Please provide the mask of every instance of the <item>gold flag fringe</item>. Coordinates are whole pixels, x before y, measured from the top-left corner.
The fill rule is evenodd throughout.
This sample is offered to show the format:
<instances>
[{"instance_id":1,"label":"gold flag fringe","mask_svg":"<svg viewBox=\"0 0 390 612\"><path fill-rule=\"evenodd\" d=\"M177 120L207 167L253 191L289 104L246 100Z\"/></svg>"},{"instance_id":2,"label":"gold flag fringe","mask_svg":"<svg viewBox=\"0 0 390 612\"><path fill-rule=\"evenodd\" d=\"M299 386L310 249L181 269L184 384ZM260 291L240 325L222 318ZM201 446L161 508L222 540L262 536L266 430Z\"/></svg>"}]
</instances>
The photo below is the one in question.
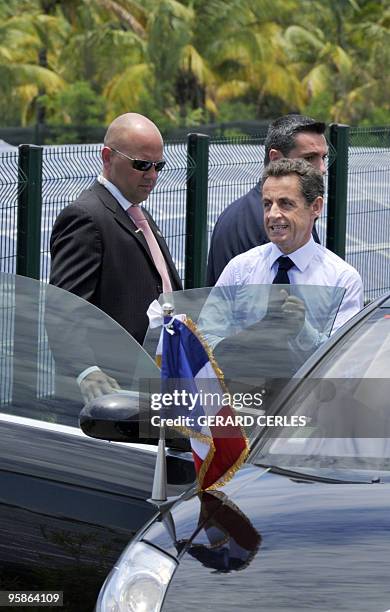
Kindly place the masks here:
<instances>
[{"instance_id":1,"label":"gold flag fringe","mask_svg":"<svg viewBox=\"0 0 390 612\"><path fill-rule=\"evenodd\" d=\"M246 446L241 453L239 457L231 468L224 474L222 478L212 485L205 490L211 491L216 489L224 485L232 479L234 475L243 464L245 461L249 453L249 445L247 440L245 436Z\"/></svg>"},{"instance_id":2,"label":"gold flag fringe","mask_svg":"<svg viewBox=\"0 0 390 612\"><path fill-rule=\"evenodd\" d=\"M214 491L231 480L236 472L242 465L245 461L249 453L249 443L246 435L241 425L240 430L245 442L245 447L239 457L227 472L215 483L206 489L202 489L201 485L206 475L216 451L212 439L205 435L194 431L186 427L178 426L173 428L191 438L195 438L204 443L209 445L209 451L205 459L202 464L198 477L198 491L206 490L209 491ZM224 392L230 395L229 390L225 382L224 375L216 360L212 350L195 323L189 317L185 317L183 322L199 340L207 355L210 363L216 376L219 381ZM158 354L155 359L158 366L161 370L162 359L162 355Z\"/></svg>"}]
</instances>

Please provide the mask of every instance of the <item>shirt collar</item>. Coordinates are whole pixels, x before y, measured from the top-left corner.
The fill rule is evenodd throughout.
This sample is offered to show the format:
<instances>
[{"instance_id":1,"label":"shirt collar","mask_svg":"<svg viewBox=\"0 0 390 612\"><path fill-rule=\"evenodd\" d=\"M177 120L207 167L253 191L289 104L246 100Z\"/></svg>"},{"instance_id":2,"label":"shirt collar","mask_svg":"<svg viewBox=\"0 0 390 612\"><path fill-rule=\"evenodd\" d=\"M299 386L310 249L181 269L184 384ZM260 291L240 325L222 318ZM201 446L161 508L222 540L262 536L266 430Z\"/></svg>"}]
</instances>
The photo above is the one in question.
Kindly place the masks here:
<instances>
[{"instance_id":1,"label":"shirt collar","mask_svg":"<svg viewBox=\"0 0 390 612\"><path fill-rule=\"evenodd\" d=\"M125 198L117 187L100 174L97 178L98 182L106 188L113 196L118 202L125 211L127 211L129 207L133 205L132 203Z\"/></svg>"},{"instance_id":2,"label":"shirt collar","mask_svg":"<svg viewBox=\"0 0 390 612\"><path fill-rule=\"evenodd\" d=\"M304 245L292 253L288 254L288 257L293 261L295 266L302 272L306 269L316 252L316 244L312 236L311 236L308 242ZM270 269L274 265L277 259L281 256L286 256L274 243L271 244L270 265Z\"/></svg>"}]
</instances>

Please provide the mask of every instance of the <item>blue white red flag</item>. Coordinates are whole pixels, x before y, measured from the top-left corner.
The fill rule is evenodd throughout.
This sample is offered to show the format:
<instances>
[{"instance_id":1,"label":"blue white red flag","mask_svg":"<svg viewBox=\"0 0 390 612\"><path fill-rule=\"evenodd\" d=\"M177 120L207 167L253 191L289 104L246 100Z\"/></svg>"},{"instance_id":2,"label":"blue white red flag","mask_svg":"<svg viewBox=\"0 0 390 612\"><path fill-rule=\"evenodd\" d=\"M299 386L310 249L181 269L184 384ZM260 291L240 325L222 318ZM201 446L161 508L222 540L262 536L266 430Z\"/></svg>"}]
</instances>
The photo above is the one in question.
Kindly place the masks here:
<instances>
[{"instance_id":1,"label":"blue white red flag","mask_svg":"<svg viewBox=\"0 0 390 612\"><path fill-rule=\"evenodd\" d=\"M187 319L172 318L168 316L164 318L164 323L161 362L162 385L164 390L169 392L170 397L176 390L176 402L169 407L169 415L175 418L179 416L186 417L186 424L177 428L189 435L200 490L214 489L222 485L230 479L245 460L249 451L249 445L242 427L235 424L235 412L230 405L230 397L223 383L223 377L214 360L210 349L201 337L193 322ZM215 420L216 416L223 417Z\"/></svg>"}]
</instances>

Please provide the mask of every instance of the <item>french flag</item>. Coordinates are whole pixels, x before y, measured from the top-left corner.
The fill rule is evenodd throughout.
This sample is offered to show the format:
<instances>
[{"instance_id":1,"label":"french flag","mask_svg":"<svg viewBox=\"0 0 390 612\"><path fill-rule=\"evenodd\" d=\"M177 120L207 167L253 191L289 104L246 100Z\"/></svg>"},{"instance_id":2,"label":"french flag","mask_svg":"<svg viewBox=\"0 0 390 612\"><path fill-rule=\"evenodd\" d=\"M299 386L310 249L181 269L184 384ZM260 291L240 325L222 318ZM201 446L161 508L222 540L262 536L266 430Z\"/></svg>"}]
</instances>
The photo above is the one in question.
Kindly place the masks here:
<instances>
[{"instance_id":1,"label":"french flag","mask_svg":"<svg viewBox=\"0 0 390 612\"><path fill-rule=\"evenodd\" d=\"M189 426L177 427L189 436L200 490L215 489L221 486L229 480L246 459L249 451L248 442L241 426L233 424L225 424L225 418L233 417L227 420L234 421L235 412L228 403L229 397L228 392L223 383L223 375L216 364L210 349L200 335L194 323L188 318L164 317L164 323L161 362L162 387L170 396L174 395L176 399L173 406L165 409L165 416L174 417L188 417L187 421L191 421ZM224 425L214 426L207 417L224 416Z\"/></svg>"}]
</instances>

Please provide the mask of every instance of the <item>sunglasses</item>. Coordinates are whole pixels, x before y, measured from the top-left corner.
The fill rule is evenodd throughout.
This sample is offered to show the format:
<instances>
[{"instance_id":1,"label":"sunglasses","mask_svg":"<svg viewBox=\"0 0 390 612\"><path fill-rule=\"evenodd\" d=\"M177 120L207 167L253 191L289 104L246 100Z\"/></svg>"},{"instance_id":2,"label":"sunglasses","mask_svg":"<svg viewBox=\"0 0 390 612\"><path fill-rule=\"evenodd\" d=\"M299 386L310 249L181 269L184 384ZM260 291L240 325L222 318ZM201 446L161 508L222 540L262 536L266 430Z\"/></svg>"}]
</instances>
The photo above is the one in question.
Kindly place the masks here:
<instances>
[{"instance_id":1,"label":"sunglasses","mask_svg":"<svg viewBox=\"0 0 390 612\"><path fill-rule=\"evenodd\" d=\"M160 172L164 167L166 163L166 160L161 160L156 162L144 160L136 159L119 151L112 147L110 148L113 152L132 162L132 166L135 170L143 172L147 172L153 167L155 168L156 172Z\"/></svg>"}]
</instances>

